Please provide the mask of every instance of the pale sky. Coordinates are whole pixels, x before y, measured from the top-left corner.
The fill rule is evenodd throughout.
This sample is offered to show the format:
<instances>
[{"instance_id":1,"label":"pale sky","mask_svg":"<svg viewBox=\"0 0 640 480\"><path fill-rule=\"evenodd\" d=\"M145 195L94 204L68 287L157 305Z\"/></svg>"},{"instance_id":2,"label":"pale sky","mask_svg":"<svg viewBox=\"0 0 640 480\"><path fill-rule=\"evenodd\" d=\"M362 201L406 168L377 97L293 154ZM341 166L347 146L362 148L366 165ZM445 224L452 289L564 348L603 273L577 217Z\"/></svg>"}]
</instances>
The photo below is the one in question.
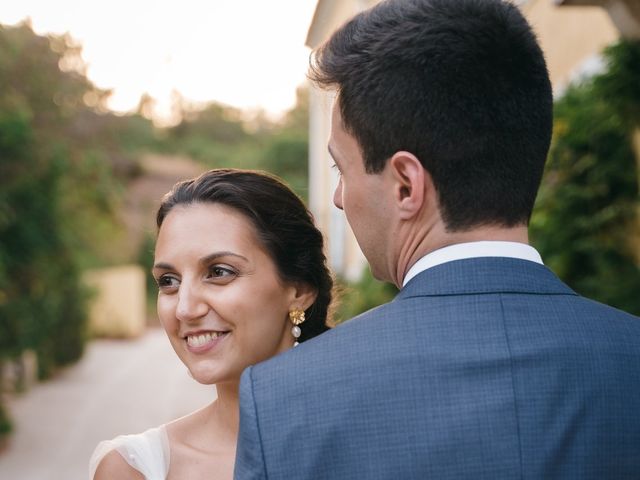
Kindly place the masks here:
<instances>
[{"instance_id":1,"label":"pale sky","mask_svg":"<svg viewBox=\"0 0 640 480\"><path fill-rule=\"evenodd\" d=\"M304 80L308 64L309 50L304 44L317 0L112 0L108 2L85 0L10 0L0 3L0 23L11 25L29 17L36 34L69 32L83 47L82 57L88 66L87 77L100 88L114 90L108 107L123 112L136 107L141 96L145 91L157 100L160 113L168 113L172 91L177 89L186 99L197 102L215 101L245 109L263 109L274 116L290 108L295 104L295 90Z\"/></svg>"}]
</instances>

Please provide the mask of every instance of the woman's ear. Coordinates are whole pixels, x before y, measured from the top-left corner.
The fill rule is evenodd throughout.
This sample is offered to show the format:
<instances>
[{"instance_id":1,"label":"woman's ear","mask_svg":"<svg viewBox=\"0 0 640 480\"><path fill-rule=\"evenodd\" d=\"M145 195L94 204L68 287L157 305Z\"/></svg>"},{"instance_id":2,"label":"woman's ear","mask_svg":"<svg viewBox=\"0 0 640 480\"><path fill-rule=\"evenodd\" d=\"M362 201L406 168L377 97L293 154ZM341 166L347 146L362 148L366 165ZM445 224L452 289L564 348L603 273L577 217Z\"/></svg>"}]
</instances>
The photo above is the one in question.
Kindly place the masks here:
<instances>
[{"instance_id":1,"label":"woman's ear","mask_svg":"<svg viewBox=\"0 0 640 480\"><path fill-rule=\"evenodd\" d=\"M307 310L315 301L318 293L316 288L307 283L301 282L296 282L293 286L293 295L291 299L291 308L298 308L303 310Z\"/></svg>"},{"instance_id":2,"label":"woman's ear","mask_svg":"<svg viewBox=\"0 0 640 480\"><path fill-rule=\"evenodd\" d=\"M416 216L422 208L425 200L425 189L428 182L427 178L428 174L416 156L409 152L404 151L400 151L395 153L389 161L389 165L394 182L393 193L395 202L399 209L401 219L406 220Z\"/></svg>"}]
</instances>

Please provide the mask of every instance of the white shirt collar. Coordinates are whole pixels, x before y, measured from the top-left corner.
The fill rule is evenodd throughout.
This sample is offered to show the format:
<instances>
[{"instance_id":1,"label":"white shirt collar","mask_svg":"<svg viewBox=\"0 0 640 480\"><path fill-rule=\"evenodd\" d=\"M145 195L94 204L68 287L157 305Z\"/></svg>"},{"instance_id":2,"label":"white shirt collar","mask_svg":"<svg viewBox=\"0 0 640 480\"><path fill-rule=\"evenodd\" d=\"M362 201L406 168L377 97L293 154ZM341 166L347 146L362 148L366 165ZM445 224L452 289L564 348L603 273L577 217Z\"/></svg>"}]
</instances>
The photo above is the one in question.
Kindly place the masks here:
<instances>
[{"instance_id":1,"label":"white shirt collar","mask_svg":"<svg viewBox=\"0 0 640 480\"><path fill-rule=\"evenodd\" d=\"M502 241L478 241L447 246L431 252L420 259L409 269L403 281L403 287L414 277L426 269L448 262L456 260L481 257L505 257L521 259L543 264L540 254L532 246L522 243Z\"/></svg>"}]
</instances>

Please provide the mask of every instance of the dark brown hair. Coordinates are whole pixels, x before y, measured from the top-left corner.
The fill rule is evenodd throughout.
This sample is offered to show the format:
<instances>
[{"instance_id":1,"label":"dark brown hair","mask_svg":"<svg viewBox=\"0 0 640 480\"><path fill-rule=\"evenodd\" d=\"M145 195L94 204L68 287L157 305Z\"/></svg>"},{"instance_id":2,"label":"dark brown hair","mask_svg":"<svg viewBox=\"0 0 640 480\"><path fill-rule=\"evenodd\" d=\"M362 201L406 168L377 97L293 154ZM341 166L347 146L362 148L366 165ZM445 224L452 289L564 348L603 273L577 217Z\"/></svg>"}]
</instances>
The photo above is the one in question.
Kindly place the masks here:
<instances>
[{"instance_id":1,"label":"dark brown hair","mask_svg":"<svg viewBox=\"0 0 640 480\"><path fill-rule=\"evenodd\" d=\"M255 227L258 238L275 263L282 280L289 282L302 282L317 289L317 299L306 311L306 320L302 327L301 342L326 331L329 309L332 300L333 280L326 264L322 234L314 224L312 216L300 198L277 177L263 172L232 169L213 169L193 179L177 183L163 199L157 213L156 221L159 230L168 213L177 205L186 205L196 203L208 203L221 204L234 209L248 218Z\"/></svg>"},{"instance_id":2,"label":"dark brown hair","mask_svg":"<svg viewBox=\"0 0 640 480\"><path fill-rule=\"evenodd\" d=\"M366 171L371 174L382 172L389 158L397 151L408 151L416 155L433 178L446 227L449 231L463 230L482 225L514 226L528 223L540 182L550 142L552 122L552 91L543 54L529 25L517 7L510 2L499 0L387 0L356 16L339 29L314 53L309 77L320 86L337 89L339 106L345 128L357 141L363 153Z\"/></svg>"}]
</instances>

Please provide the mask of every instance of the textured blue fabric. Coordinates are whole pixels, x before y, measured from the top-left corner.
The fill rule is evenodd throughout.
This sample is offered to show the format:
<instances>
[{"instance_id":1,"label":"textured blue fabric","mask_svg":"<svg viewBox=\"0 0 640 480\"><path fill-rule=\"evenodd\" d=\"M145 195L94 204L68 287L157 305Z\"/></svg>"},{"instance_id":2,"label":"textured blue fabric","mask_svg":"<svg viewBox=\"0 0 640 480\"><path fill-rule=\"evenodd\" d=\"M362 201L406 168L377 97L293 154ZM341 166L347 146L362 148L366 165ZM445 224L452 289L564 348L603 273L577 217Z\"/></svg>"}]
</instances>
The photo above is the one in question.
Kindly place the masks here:
<instances>
[{"instance_id":1,"label":"textured blue fabric","mask_svg":"<svg viewBox=\"0 0 640 480\"><path fill-rule=\"evenodd\" d=\"M391 303L378 307L284 354L246 370L241 381L241 417L235 476L236 480L263 479L442 479L640 479L640 319L578 296L544 266L523 260L503 258L479 258L450 262L425 271L411 280Z\"/></svg>"}]
</instances>

